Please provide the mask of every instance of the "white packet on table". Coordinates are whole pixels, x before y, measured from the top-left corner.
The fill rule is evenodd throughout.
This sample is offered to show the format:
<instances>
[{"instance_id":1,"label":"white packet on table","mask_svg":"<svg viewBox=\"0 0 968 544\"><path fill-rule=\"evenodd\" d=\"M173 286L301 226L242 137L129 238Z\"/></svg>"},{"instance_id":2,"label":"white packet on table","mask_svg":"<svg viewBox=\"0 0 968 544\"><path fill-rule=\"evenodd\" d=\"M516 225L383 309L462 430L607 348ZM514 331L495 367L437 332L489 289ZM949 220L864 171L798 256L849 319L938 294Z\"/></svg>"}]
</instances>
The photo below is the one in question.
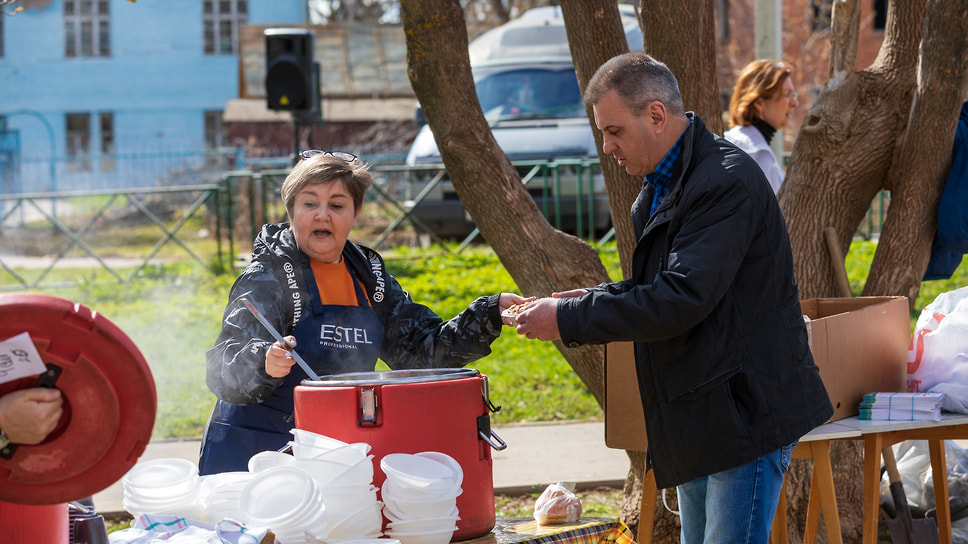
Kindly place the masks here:
<instances>
[{"instance_id":1,"label":"white packet on table","mask_svg":"<svg viewBox=\"0 0 968 544\"><path fill-rule=\"evenodd\" d=\"M536 500L534 510L534 517L539 526L577 521L581 517L582 509L580 499L573 492L576 484L572 482L561 482L548 486Z\"/></svg>"}]
</instances>

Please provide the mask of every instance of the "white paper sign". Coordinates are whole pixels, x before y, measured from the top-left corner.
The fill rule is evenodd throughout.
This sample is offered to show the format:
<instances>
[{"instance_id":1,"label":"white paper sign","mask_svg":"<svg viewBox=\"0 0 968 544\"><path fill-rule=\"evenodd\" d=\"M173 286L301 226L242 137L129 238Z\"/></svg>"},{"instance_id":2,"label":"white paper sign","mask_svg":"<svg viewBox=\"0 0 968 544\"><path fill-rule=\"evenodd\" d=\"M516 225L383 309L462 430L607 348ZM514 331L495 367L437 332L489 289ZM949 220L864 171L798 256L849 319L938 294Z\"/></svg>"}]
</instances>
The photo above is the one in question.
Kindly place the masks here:
<instances>
[{"instance_id":1,"label":"white paper sign","mask_svg":"<svg viewBox=\"0 0 968 544\"><path fill-rule=\"evenodd\" d=\"M25 332L6 340L0 343L0 383L4 383L28 376L38 375L46 371L46 366L43 362L38 351L30 338L29 333Z\"/></svg>"}]
</instances>

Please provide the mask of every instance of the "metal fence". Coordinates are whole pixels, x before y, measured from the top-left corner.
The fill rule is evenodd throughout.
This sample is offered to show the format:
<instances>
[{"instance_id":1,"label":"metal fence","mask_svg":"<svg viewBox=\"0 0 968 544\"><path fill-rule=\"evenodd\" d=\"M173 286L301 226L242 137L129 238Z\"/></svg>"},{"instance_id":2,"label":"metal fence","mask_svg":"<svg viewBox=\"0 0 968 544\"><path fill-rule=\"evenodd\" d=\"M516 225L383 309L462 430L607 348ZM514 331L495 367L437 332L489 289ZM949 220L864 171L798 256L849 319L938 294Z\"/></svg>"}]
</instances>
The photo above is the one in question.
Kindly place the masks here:
<instances>
[{"instance_id":1,"label":"metal fence","mask_svg":"<svg viewBox=\"0 0 968 544\"><path fill-rule=\"evenodd\" d=\"M69 168L66 160L21 164L15 168L21 187L0 186L0 290L37 288L61 281L52 271L61 266L75 266L80 259L120 282L129 281L151 264L165 262L171 254L202 266L232 268L239 264L235 256L245 253L263 224L287 219L278 194L292 161L291 152L264 153L257 156L235 149L204 153L113 157L117 169L126 175L83 183L81 178L66 177L82 187L46 187L41 191L25 191L22 182L32 172L49 168L56 172ZM445 252L455 251L439 232L437 208L423 208L426 203L445 204L457 212L467 231L459 236L456 252L481 238L455 195L443 165L426 165L416 170L405 166L399 153L373 154L378 160L356 149L369 163L376 179L354 236L377 250L398 244L436 244ZM515 162L523 183L551 224L598 243L612 238L603 182L597 160ZM882 192L874 201L855 238L867 240L878 237L890 196ZM116 247L140 247L138 257L119 259ZM200 234L211 240L205 252L195 249ZM27 261L33 273L24 273ZM189 224L198 230L186 231Z\"/></svg>"}]
</instances>

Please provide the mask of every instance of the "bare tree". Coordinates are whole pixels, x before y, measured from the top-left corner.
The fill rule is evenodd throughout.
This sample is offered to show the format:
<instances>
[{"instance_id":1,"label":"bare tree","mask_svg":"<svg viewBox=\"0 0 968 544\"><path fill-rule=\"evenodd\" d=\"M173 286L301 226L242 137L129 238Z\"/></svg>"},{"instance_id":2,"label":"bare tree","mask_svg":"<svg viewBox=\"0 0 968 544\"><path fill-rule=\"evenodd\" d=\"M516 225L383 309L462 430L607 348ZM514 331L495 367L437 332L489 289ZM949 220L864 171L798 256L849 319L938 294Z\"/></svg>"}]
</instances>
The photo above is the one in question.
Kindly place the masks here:
<instances>
[{"instance_id":1,"label":"bare tree","mask_svg":"<svg viewBox=\"0 0 968 544\"><path fill-rule=\"evenodd\" d=\"M408 65L411 82L433 132L444 163L463 204L522 292L527 295L548 296L554 291L595 284L608 280L607 274L595 250L579 238L557 231L546 221L525 189L518 174L495 141L478 103L469 64L468 43L463 11L458 0L404 0L401 4L403 22L407 37ZM601 404L603 391L601 347L566 348L559 344L559 348L578 375Z\"/></svg>"},{"instance_id":2,"label":"bare tree","mask_svg":"<svg viewBox=\"0 0 968 544\"><path fill-rule=\"evenodd\" d=\"M883 189L891 192L890 205L863 295L906 295L913 308L927 264L936 223L936 210L951 161L951 150L959 111L968 89L968 4L957 0L896 0L889 3L884 41L874 65L863 71L856 70L860 1L845 0L835 2L832 23L829 80L806 117L794 145L786 180L778 196L790 232L801 299L837 295L836 278L824 240L823 229L832 225L838 234L840 248L845 251L876 194ZM836 443L832 449L836 485L846 541L860 540L861 471L863 455L859 443ZM807 476L795 469L788 501L805 504ZM802 523L802 510L795 522Z\"/></svg>"},{"instance_id":3,"label":"bare tree","mask_svg":"<svg viewBox=\"0 0 968 544\"><path fill-rule=\"evenodd\" d=\"M640 19L645 39L645 52L664 62L677 77L685 109L697 112L711 131L722 135L723 127L717 80L714 3L707 0L692 0L653 2L642 0L640 4ZM654 29L663 31L649 31Z\"/></svg>"},{"instance_id":4,"label":"bare tree","mask_svg":"<svg viewBox=\"0 0 968 544\"><path fill-rule=\"evenodd\" d=\"M874 197L882 188L891 192L890 206L863 295L907 295L913 306L927 265L936 221L936 209L951 160L951 151L959 110L968 93L968 37L963 30L968 22L968 4L952 0L896 0L889 3L885 36L878 58L871 67L858 73L855 67L859 4L858 0L836 2L833 21L830 79L806 117L795 143L784 186L779 195L794 247L796 274L803 298L836 295L835 279L821 233L824 227L833 225L845 250Z\"/></svg>"},{"instance_id":5,"label":"bare tree","mask_svg":"<svg viewBox=\"0 0 968 544\"><path fill-rule=\"evenodd\" d=\"M882 53L871 69L855 73L851 41L856 42L858 0L838 0L833 23L831 78L800 131L780 201L789 226L802 298L836 295L835 285L822 234L823 226L835 226L844 249L875 194L883 187L892 190L892 204L865 294L905 294L914 297L926 266L937 203L948 166L958 109L966 94L968 8L959 0L907 0L891 2ZM402 0L400 8L407 37L409 75L455 187L467 210L524 294L545 296L554 291L609 281L594 250L577 238L558 232L545 221L492 136L477 101L467 53L466 15L459 0ZM646 50L668 64L679 77L686 106L700 113L710 125L721 131L715 80L713 6L710 2L669 0L648 3L648 14L642 13ZM562 0L561 4L582 89L599 64L625 49L614 0ZM633 243L627 212L643 181L627 177L608 157L601 158L625 272ZM557 346L599 403L603 401L602 350L597 347L569 349ZM641 479L641 458L633 453L623 517L634 526ZM832 451L833 464L847 467L859 457L856 451ZM794 475L793 496L807 484ZM840 505L850 508L850 486L838 485L849 493ZM669 534L659 533L655 541L673 541ZM853 481L857 472L838 471ZM846 534L848 542L860 536Z\"/></svg>"},{"instance_id":6,"label":"bare tree","mask_svg":"<svg viewBox=\"0 0 968 544\"><path fill-rule=\"evenodd\" d=\"M548 296L551 292L610 281L595 251L581 240L551 228L521 184L520 177L495 142L477 102L467 51L467 34L464 24L465 17L458 0L404 0L401 4L403 22L408 42L408 65L411 82L435 136L441 156L461 200L521 290L526 295ZM615 0L563 0L561 5L581 87L605 60L628 50ZM602 164L624 264L628 262L634 243L629 215L631 204L641 188L642 179L629 176L612 159L603 157ZM558 348L599 403L603 403L603 352L599 346L568 349L559 343ZM644 456L633 453L624 518L634 526L636 522ZM694 8L711 13L711 6L696 0ZM704 81L697 79L688 83L689 88L700 88ZM596 137L601 149L601 136L595 128Z\"/></svg>"}]
</instances>

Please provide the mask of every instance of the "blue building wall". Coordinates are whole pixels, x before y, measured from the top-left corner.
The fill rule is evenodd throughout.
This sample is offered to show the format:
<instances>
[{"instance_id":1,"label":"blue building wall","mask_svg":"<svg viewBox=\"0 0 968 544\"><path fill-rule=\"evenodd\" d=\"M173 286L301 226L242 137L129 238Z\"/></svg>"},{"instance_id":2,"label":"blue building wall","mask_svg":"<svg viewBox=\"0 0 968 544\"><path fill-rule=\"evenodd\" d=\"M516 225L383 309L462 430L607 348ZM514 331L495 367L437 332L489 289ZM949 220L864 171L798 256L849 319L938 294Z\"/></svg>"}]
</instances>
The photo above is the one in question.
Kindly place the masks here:
<instances>
[{"instance_id":1,"label":"blue building wall","mask_svg":"<svg viewBox=\"0 0 968 544\"><path fill-rule=\"evenodd\" d=\"M0 161L16 161L17 192L27 192L143 186L149 178L164 179L176 158L155 160L153 166L125 167L127 155L162 155L200 151L205 147L205 111L222 111L228 100L239 96L239 55L205 55L204 50L202 0L109 0L111 49L108 57L65 57L64 0L53 0L46 8L23 11L2 21L3 55L0 59L0 116L7 121L0 125L0 134L14 132L16 137L0 138L0 142L19 142L19 150L0 149ZM90 154L100 154L98 113L113 113L115 156L104 169L95 156L90 171L77 172L67 164L66 119L67 113L91 113ZM307 23L306 0L248 0L248 23L289 25ZM0 194L10 191L10 179L0 186Z\"/></svg>"}]
</instances>

